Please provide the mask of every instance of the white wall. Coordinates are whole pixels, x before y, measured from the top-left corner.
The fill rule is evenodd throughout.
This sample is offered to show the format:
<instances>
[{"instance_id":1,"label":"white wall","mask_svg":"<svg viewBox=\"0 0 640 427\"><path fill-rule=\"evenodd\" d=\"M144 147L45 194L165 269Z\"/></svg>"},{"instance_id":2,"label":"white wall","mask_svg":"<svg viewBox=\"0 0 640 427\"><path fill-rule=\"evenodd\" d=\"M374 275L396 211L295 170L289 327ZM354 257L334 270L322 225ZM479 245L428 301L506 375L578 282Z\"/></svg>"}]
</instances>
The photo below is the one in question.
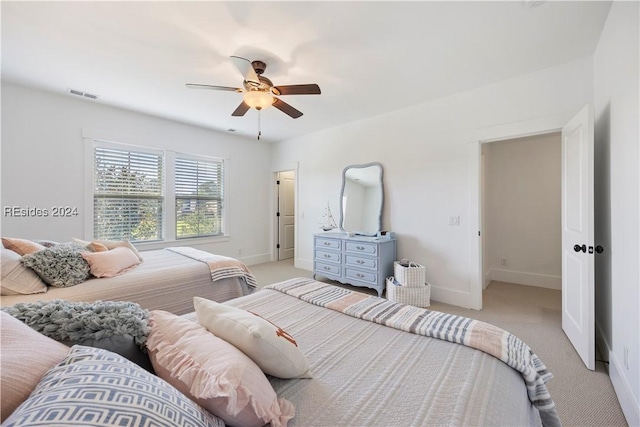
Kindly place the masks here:
<instances>
[{"instance_id":1,"label":"white wall","mask_svg":"<svg viewBox=\"0 0 640 427\"><path fill-rule=\"evenodd\" d=\"M640 208L639 143L640 139L639 78L639 2L614 2L611 8L594 56L595 154L595 219L596 243L604 246L606 252L596 257L596 328L600 342L608 351L610 375L629 425L640 425L640 241ZM628 369L625 365L625 348L628 349Z\"/></svg>"},{"instance_id":2,"label":"white wall","mask_svg":"<svg viewBox=\"0 0 640 427\"><path fill-rule=\"evenodd\" d=\"M299 162L299 208L297 266L312 270L312 235L317 232L322 212L327 200L334 206L338 206L342 170L347 164L381 162L384 168L385 204L383 215L383 229L394 231L398 239L398 258L409 258L426 266L433 299L468 307L474 306L472 294L480 273L477 256L473 255L472 246L478 232L470 215L479 208L473 198L475 184L470 177L469 168L477 159L478 153L473 148L482 133L488 140L492 135L491 128L549 117L569 118L593 98L592 58L586 58L413 107L283 142L274 145L272 170L279 170L292 163ZM460 216L460 226L448 226L449 216Z\"/></svg>"},{"instance_id":3,"label":"white wall","mask_svg":"<svg viewBox=\"0 0 640 427\"><path fill-rule=\"evenodd\" d=\"M83 131L108 140L182 152L226 158L229 239L213 240L190 240L188 244L214 253L241 258L248 264L270 260L270 217L269 212L272 187L269 145L239 137L102 105L96 102L72 98L68 95L50 93L2 82L2 207L12 206L48 208L59 205L78 207L80 216L67 218L9 217L2 214L2 236L68 241L73 237L83 238L84 208L83 159ZM177 241L171 245L184 245L186 241ZM243 257L237 256L241 249Z\"/></svg>"},{"instance_id":4,"label":"white wall","mask_svg":"<svg viewBox=\"0 0 640 427\"><path fill-rule=\"evenodd\" d=\"M554 133L523 138L487 143L482 146L485 159L484 213L486 250L484 254L486 279L557 289L561 289L562 284L561 241L561 134ZM505 259L505 265L501 264L501 259Z\"/></svg>"}]
</instances>

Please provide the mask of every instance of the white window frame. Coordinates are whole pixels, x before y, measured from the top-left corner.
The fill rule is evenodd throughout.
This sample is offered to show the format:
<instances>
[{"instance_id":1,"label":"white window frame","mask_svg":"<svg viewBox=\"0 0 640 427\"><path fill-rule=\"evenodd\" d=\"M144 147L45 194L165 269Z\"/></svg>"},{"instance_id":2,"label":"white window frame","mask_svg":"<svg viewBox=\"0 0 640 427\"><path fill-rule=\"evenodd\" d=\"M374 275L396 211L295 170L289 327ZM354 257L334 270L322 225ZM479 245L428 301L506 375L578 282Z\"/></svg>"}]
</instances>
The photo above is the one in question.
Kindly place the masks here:
<instances>
[{"instance_id":1,"label":"white window frame","mask_svg":"<svg viewBox=\"0 0 640 427\"><path fill-rule=\"evenodd\" d=\"M115 142L88 136L83 129L84 149L84 229L83 239L90 240L94 238L94 175L95 171L94 150L96 146L125 150L140 151L154 153L162 153L164 157L164 179L163 230L164 240L143 242L136 242L136 246L145 249L156 249L173 246L177 243L182 245L214 243L230 241L228 215L229 208L228 195L229 158L182 153L126 143ZM182 158L207 161L221 161L224 165L223 196L222 235L216 236L199 236L176 239L175 159L177 154Z\"/></svg>"}]
</instances>

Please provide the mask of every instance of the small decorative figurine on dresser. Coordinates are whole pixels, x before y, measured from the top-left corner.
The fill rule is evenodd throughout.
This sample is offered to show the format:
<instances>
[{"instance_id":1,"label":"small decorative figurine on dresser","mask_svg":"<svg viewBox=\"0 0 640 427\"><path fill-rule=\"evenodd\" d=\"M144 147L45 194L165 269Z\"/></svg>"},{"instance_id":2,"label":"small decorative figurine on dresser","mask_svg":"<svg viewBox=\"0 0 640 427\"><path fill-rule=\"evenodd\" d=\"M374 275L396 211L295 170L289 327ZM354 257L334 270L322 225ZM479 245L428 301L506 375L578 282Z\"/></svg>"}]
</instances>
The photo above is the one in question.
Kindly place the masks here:
<instances>
[{"instance_id":1,"label":"small decorative figurine on dresser","mask_svg":"<svg viewBox=\"0 0 640 427\"><path fill-rule=\"evenodd\" d=\"M333 216L331 212L329 202L327 202L327 206L324 214L323 215L323 222L321 223L321 227L323 231L330 231L337 228L337 225Z\"/></svg>"}]
</instances>

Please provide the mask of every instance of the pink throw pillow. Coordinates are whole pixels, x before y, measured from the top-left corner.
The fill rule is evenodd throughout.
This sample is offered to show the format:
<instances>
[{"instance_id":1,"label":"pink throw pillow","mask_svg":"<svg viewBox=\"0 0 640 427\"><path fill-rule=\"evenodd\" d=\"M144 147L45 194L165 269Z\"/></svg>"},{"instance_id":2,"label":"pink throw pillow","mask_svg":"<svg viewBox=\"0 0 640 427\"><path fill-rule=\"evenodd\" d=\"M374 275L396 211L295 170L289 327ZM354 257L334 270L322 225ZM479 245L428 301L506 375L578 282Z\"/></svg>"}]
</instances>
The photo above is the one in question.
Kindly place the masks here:
<instances>
[{"instance_id":1,"label":"pink throw pillow","mask_svg":"<svg viewBox=\"0 0 640 427\"><path fill-rule=\"evenodd\" d=\"M69 351L69 347L37 332L19 320L4 312L0 312L0 335L2 339L2 356L0 360L0 384L2 397L0 413L2 422L23 402L27 399L45 373L64 359Z\"/></svg>"},{"instance_id":2,"label":"pink throw pillow","mask_svg":"<svg viewBox=\"0 0 640 427\"><path fill-rule=\"evenodd\" d=\"M113 277L123 272L127 269L141 263L133 251L126 247L116 247L114 249L102 252L82 252L81 255L89 264L91 274L97 277Z\"/></svg>"},{"instance_id":3,"label":"pink throw pillow","mask_svg":"<svg viewBox=\"0 0 640 427\"><path fill-rule=\"evenodd\" d=\"M286 426L289 419L293 418L295 410L292 404L284 399L279 399L263 372L252 360L234 346L210 333L202 326L194 322L164 311L154 310L151 314L150 324L151 328L147 343L150 358L157 375L191 398L210 412L224 420L226 424L241 427L259 427L269 423L274 427Z\"/></svg>"},{"instance_id":4,"label":"pink throw pillow","mask_svg":"<svg viewBox=\"0 0 640 427\"><path fill-rule=\"evenodd\" d=\"M1 240L4 247L13 251L20 255L24 255L33 253L42 250L46 247L37 243L26 239L10 238L3 237Z\"/></svg>"}]
</instances>

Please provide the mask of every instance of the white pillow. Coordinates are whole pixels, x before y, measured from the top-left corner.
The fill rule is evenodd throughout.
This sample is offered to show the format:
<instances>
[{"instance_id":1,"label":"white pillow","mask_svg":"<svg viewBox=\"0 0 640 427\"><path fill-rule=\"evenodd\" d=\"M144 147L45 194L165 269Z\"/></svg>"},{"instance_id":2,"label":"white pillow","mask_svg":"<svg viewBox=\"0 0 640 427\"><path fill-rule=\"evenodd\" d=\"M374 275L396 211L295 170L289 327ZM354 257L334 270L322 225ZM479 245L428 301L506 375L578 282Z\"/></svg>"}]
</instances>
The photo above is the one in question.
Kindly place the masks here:
<instances>
[{"instance_id":1,"label":"white pillow","mask_svg":"<svg viewBox=\"0 0 640 427\"><path fill-rule=\"evenodd\" d=\"M310 370L308 361L293 338L281 328L254 314L236 307L217 303L213 301L198 297L194 297L194 306L199 323L212 333L230 343L242 351L258 365L264 373L280 378L311 378L312 374Z\"/></svg>"},{"instance_id":2,"label":"white pillow","mask_svg":"<svg viewBox=\"0 0 640 427\"><path fill-rule=\"evenodd\" d=\"M20 261L22 256L11 250L2 247L0 256L1 260L0 273L1 271L0 288L0 295L7 295L31 294L47 292L48 288L46 285L34 271L22 265Z\"/></svg>"}]
</instances>

